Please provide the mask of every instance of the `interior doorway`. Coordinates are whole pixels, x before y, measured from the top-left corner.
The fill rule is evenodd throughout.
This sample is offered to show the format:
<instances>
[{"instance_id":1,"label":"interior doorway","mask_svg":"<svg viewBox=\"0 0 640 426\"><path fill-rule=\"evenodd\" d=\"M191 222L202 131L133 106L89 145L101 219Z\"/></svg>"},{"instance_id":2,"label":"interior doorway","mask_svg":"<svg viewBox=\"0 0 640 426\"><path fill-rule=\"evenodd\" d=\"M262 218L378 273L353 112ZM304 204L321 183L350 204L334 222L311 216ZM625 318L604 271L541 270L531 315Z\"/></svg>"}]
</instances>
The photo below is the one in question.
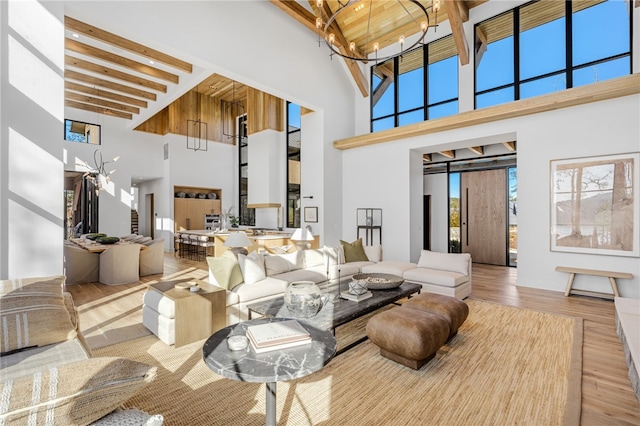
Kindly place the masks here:
<instances>
[{"instance_id":1,"label":"interior doorway","mask_svg":"<svg viewBox=\"0 0 640 426\"><path fill-rule=\"evenodd\" d=\"M65 203L64 222L64 239L75 237L88 233L98 232L98 189L93 181L86 173L82 172L64 171L64 192L63 194Z\"/></svg>"},{"instance_id":2,"label":"interior doorway","mask_svg":"<svg viewBox=\"0 0 640 426\"><path fill-rule=\"evenodd\" d=\"M143 227L146 229L149 235L152 239L155 239L155 217L154 198L154 194L150 193L145 195L145 211L147 212L146 217L146 222Z\"/></svg>"},{"instance_id":3,"label":"interior doorway","mask_svg":"<svg viewBox=\"0 0 640 426\"><path fill-rule=\"evenodd\" d=\"M470 253L474 262L504 266L508 265L508 253L507 180L507 169L494 169L461 173L461 225L461 250L465 253Z\"/></svg>"}]
</instances>

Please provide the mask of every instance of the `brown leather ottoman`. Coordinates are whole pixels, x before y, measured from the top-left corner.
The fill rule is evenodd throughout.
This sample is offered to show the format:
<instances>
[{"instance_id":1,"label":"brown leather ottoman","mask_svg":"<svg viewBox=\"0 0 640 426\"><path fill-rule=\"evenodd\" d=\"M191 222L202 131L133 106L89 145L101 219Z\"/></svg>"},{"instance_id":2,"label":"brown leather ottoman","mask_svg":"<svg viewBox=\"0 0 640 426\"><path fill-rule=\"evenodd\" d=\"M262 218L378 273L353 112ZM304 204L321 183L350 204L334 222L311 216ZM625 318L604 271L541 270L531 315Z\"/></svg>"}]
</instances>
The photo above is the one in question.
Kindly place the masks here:
<instances>
[{"instance_id":1,"label":"brown leather ottoman","mask_svg":"<svg viewBox=\"0 0 640 426\"><path fill-rule=\"evenodd\" d=\"M397 307L375 315L367 322L366 331L369 339L380 348L380 355L406 366L417 370L434 357L437 351L446 341L449 335L449 326L446 320L441 316L423 311Z\"/></svg>"},{"instance_id":2,"label":"brown leather ottoman","mask_svg":"<svg viewBox=\"0 0 640 426\"><path fill-rule=\"evenodd\" d=\"M463 301L455 297L431 293L423 293L411 298L402 304L402 308L408 308L421 311L428 312L442 316L448 322L450 330L448 340L457 334L458 328L463 324L467 317L469 312L468 305Z\"/></svg>"}]
</instances>

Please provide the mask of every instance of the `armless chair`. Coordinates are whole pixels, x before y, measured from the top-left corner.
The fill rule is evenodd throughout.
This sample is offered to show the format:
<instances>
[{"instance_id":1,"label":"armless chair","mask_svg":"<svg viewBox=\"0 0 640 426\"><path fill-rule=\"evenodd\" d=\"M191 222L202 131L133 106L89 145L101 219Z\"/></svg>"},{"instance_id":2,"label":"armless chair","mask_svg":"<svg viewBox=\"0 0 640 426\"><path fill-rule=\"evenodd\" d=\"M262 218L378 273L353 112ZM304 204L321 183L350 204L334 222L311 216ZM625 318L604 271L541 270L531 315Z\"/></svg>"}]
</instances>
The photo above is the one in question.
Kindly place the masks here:
<instances>
[{"instance_id":1,"label":"armless chair","mask_svg":"<svg viewBox=\"0 0 640 426\"><path fill-rule=\"evenodd\" d=\"M63 251L64 257L64 272L67 284L73 284L93 282L98 282L99 278L100 254L90 252L70 242L65 242Z\"/></svg>"},{"instance_id":2,"label":"armless chair","mask_svg":"<svg viewBox=\"0 0 640 426\"><path fill-rule=\"evenodd\" d=\"M100 254L100 265L99 282L105 284L113 285L120 284L132 283L139 280L139 273L140 253L141 245L132 243L130 244L117 244L113 245Z\"/></svg>"},{"instance_id":3,"label":"armless chair","mask_svg":"<svg viewBox=\"0 0 640 426\"><path fill-rule=\"evenodd\" d=\"M163 274L164 270L164 238L153 240L146 245L146 248L140 251L139 276L146 276L156 274Z\"/></svg>"}]
</instances>

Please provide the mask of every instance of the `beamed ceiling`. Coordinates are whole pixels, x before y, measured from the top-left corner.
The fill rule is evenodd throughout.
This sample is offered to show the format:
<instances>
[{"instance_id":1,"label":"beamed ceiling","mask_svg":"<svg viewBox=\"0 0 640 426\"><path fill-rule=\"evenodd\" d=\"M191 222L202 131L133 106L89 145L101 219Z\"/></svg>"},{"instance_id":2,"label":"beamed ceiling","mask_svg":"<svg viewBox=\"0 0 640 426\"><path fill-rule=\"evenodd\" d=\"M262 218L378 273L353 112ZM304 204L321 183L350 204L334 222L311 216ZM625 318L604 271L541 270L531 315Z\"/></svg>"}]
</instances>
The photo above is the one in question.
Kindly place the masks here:
<instances>
[{"instance_id":1,"label":"beamed ceiling","mask_svg":"<svg viewBox=\"0 0 640 426\"><path fill-rule=\"evenodd\" d=\"M180 58L158 51L135 41L65 16L65 106L131 120L152 106L156 110L167 109L169 91L180 96L192 91L229 102L237 102L246 105L247 86L218 74L213 74L196 85L182 83L193 73L193 66ZM415 24L398 20L405 12L392 0L372 2L372 20L367 19L369 1L354 3L352 7L364 2L366 13L359 17L341 13L329 30L336 35L335 47L344 52L350 41L356 41L356 55L363 55L369 52L363 37L368 26L382 48L397 41L398 35L413 28ZM476 37L480 44L468 49L462 23L468 21L470 10L488 0L441 0L441 8L436 17L431 8L433 0L419 1L429 12L430 26L449 20L453 37L438 47L443 53L455 51L462 65L468 64L470 53L475 55L476 63L480 60L488 42L509 35L504 31L510 25L500 25L499 19L478 27ZM322 12L317 10L316 1L270 0L272 4L301 24L301 29L317 34L316 17L320 14L325 22L339 7L338 0L324 0ZM362 96L369 96L369 86L359 62L343 59ZM538 7L531 7L525 23L533 25L553 19L553 8L541 6L563 2L544 2ZM471 147L473 155L484 156L484 147ZM439 158L454 158L455 152L436 153ZM603 0L585 0L579 3L585 7ZM150 119L136 128L151 128ZM507 150L513 152L516 144L504 144ZM406 55L408 62L402 66L411 68L410 55ZM430 154L425 156L425 162L432 158ZM384 66L377 69L384 75ZM636 0L635 7L640 6L640 0ZM374 94L374 103L380 94Z\"/></svg>"}]
</instances>

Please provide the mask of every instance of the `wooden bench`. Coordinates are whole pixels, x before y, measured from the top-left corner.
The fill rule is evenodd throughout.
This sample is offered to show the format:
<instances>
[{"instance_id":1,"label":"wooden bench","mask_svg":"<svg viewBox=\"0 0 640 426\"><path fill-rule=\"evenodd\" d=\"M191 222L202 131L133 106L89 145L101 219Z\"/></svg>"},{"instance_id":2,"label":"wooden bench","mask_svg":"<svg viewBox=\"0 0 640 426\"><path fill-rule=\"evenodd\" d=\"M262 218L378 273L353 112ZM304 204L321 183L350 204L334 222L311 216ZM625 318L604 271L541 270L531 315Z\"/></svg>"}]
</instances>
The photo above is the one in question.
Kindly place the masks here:
<instances>
[{"instance_id":1,"label":"wooden bench","mask_svg":"<svg viewBox=\"0 0 640 426\"><path fill-rule=\"evenodd\" d=\"M565 296L569 296L572 292L576 294L599 297L610 296L610 294L584 290L576 290L572 289L573 282L576 274L608 277L613 293L613 297L620 297L617 285L616 278L629 279L633 278L633 274L629 273L578 268L561 266L558 266L554 269L559 272L565 272L569 273L569 276L565 292Z\"/></svg>"}]
</instances>

